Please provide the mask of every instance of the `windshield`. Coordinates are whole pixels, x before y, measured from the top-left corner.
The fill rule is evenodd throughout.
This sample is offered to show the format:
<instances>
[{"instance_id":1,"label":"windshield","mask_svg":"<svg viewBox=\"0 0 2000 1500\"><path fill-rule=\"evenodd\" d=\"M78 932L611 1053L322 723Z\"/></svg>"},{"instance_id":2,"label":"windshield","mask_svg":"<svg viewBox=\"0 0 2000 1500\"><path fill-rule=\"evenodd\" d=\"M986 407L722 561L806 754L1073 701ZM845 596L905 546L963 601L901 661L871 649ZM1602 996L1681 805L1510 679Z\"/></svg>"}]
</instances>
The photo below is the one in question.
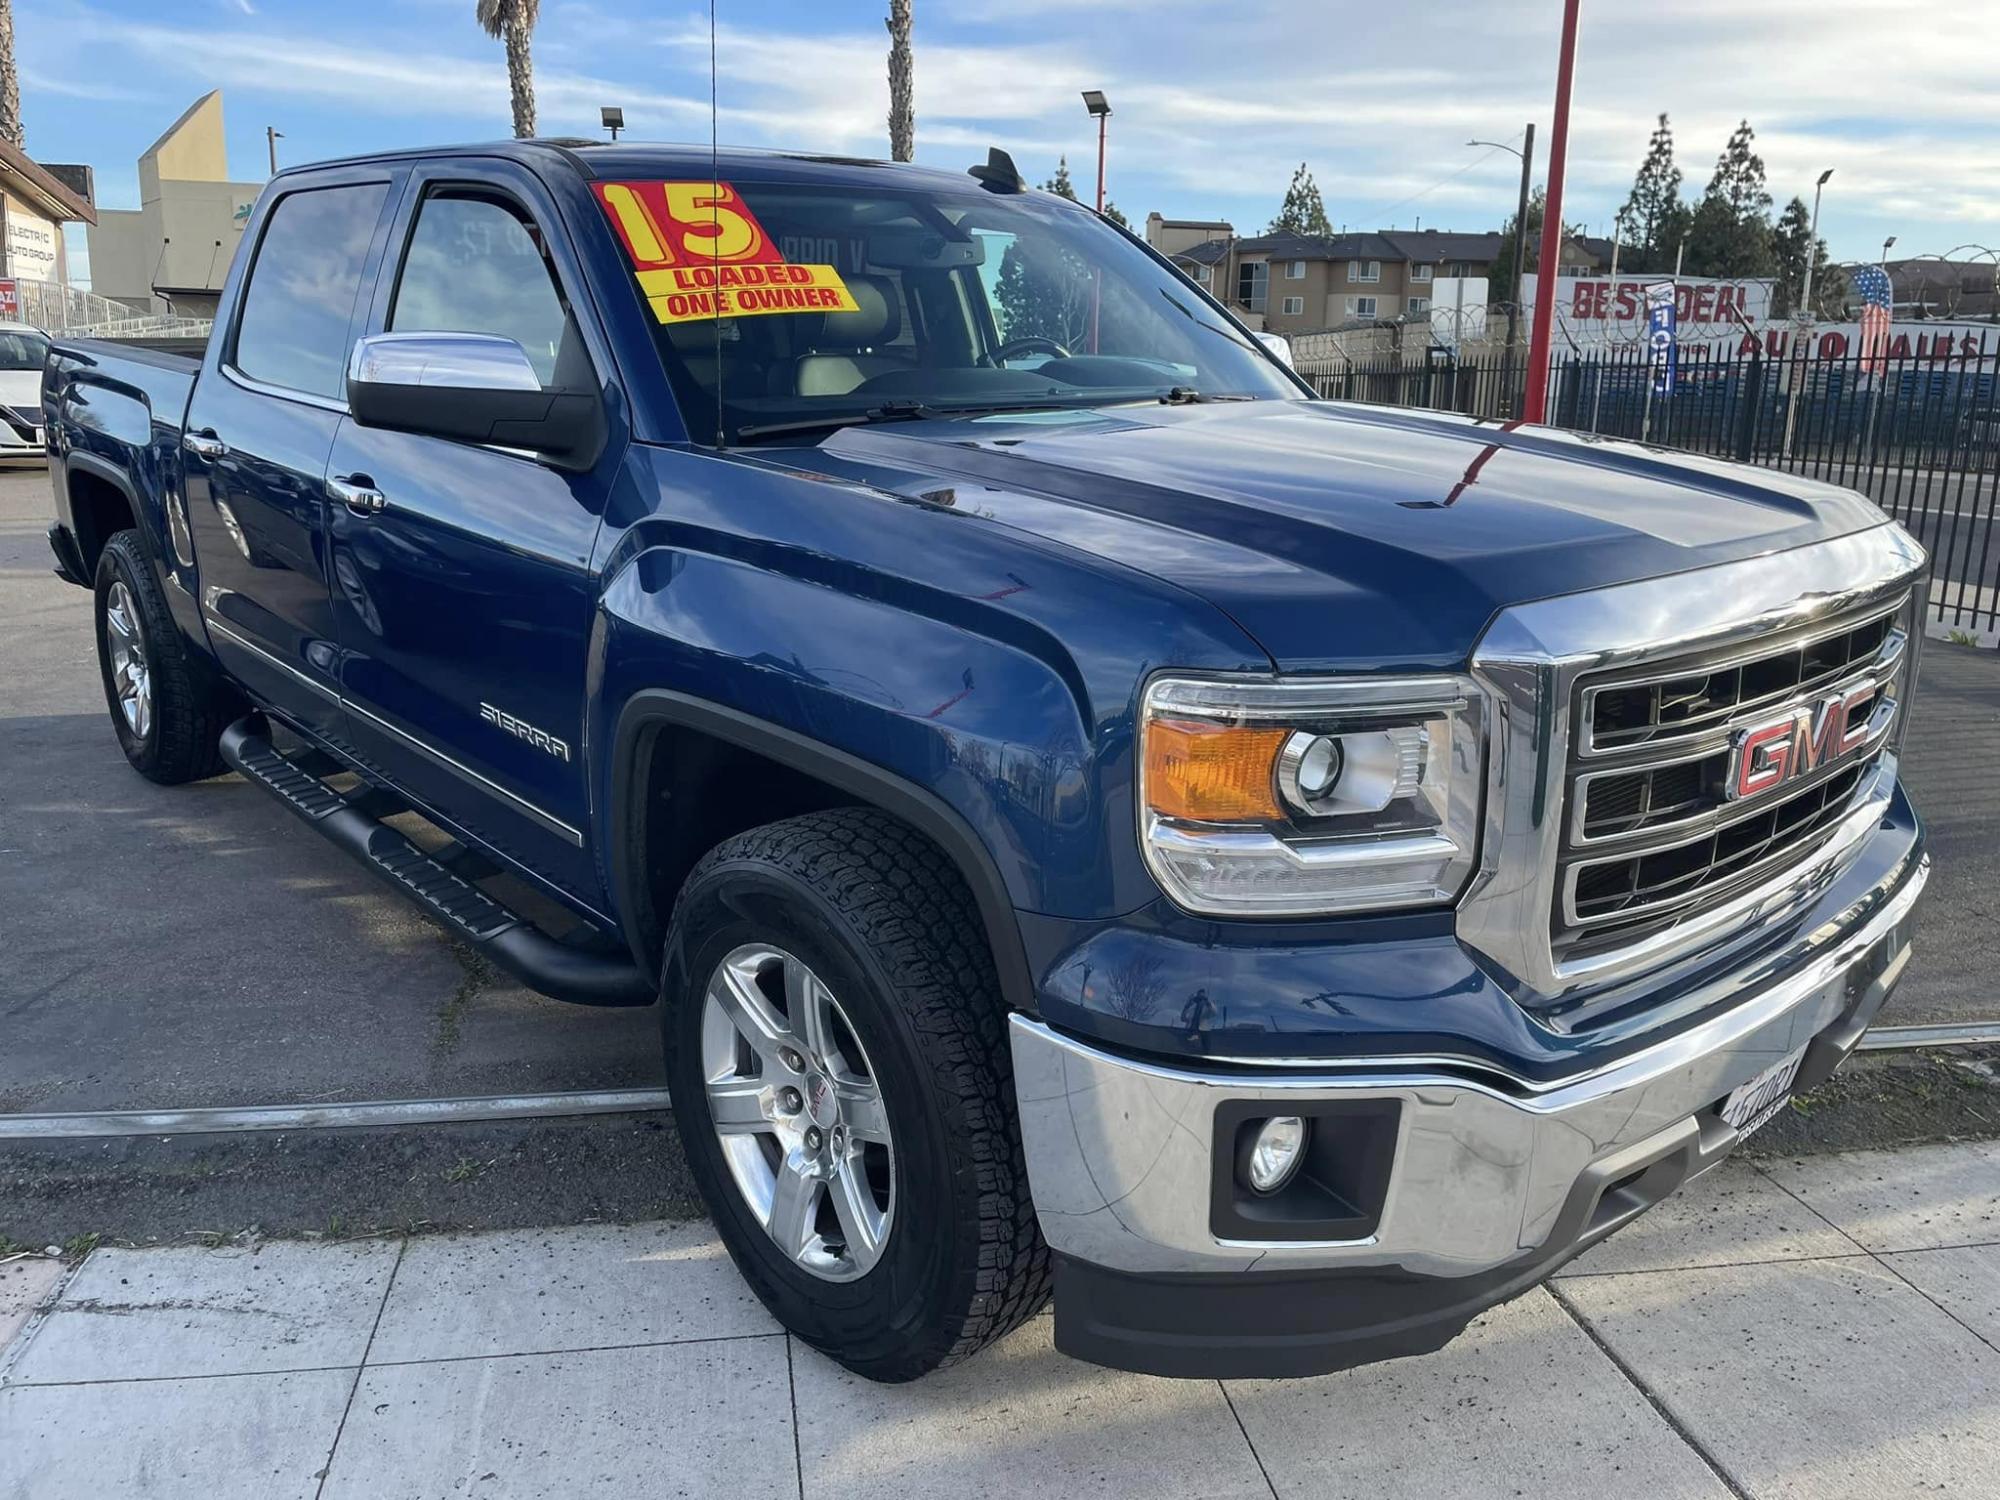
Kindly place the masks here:
<instances>
[{"instance_id":1,"label":"windshield","mask_svg":"<svg viewBox=\"0 0 2000 1500\"><path fill-rule=\"evenodd\" d=\"M37 332L21 330L0 330L0 371L38 371L43 368L51 341Z\"/></svg>"},{"instance_id":2,"label":"windshield","mask_svg":"<svg viewBox=\"0 0 2000 1500\"><path fill-rule=\"evenodd\" d=\"M725 442L751 442L856 420L979 412L1047 410L1159 399L1305 399L1264 353L1185 282L1085 209L1042 194L838 188L804 183L596 183L595 187L635 269L664 365L697 439L711 436L717 412Z\"/></svg>"}]
</instances>

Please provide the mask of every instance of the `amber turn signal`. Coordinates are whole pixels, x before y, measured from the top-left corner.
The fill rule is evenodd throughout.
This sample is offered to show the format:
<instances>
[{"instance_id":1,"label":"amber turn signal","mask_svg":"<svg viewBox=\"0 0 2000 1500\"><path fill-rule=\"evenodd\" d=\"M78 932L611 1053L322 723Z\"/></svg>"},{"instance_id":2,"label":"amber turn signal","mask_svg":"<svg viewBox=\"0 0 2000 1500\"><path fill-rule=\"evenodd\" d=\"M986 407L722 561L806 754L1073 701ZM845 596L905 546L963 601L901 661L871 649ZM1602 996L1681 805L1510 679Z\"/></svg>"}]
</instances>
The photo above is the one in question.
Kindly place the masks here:
<instances>
[{"instance_id":1,"label":"amber turn signal","mask_svg":"<svg viewBox=\"0 0 2000 1500\"><path fill-rule=\"evenodd\" d=\"M1238 822L1276 819L1282 816L1275 793L1274 766L1290 731L1283 728L1242 728L1198 720L1154 719L1144 729L1144 791L1149 810L1167 818L1217 822Z\"/></svg>"}]
</instances>

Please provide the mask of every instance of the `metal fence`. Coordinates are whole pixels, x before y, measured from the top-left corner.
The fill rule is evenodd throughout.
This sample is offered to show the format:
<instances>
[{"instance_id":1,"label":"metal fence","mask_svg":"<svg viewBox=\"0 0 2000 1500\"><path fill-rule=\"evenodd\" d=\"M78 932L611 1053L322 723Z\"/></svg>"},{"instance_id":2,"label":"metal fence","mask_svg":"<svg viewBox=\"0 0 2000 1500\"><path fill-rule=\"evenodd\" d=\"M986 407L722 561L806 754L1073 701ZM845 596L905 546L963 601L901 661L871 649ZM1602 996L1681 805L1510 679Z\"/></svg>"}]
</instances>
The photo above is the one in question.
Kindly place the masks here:
<instances>
[{"instance_id":1,"label":"metal fence","mask_svg":"<svg viewBox=\"0 0 2000 1500\"><path fill-rule=\"evenodd\" d=\"M1932 613L1945 627L1988 638L2000 632L2000 536L1996 536L1996 491L2000 489L2000 328L1989 338L1921 337L1921 325L1905 325L1894 348L1920 351L1869 360L1857 355L1787 357L1683 347L1670 395L1659 393L1649 354L1641 348L1566 351L1552 358L1546 419L1559 427L1780 469L1860 490L1911 531L1932 554ZM1419 363L1398 359L1304 366L1300 370L1324 397L1507 419L1517 411L1525 384L1525 356L1518 351L1462 358L1434 349Z\"/></svg>"}]
</instances>

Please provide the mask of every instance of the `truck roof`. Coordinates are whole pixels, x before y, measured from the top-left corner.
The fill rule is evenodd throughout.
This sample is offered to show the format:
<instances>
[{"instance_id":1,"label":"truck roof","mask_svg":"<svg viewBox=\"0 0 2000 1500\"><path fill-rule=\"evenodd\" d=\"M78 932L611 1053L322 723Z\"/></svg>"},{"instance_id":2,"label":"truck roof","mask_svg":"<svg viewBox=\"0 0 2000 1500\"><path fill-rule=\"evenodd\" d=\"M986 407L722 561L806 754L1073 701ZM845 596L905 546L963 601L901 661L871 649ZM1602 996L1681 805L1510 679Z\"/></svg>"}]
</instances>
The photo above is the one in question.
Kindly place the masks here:
<instances>
[{"instance_id":1,"label":"truck roof","mask_svg":"<svg viewBox=\"0 0 2000 1500\"><path fill-rule=\"evenodd\" d=\"M532 138L414 148L364 154L289 167L277 175L280 179L322 168L363 163L458 157L499 157L539 166L558 158L586 178L618 180L673 180L721 175L776 177L858 187L879 185L885 173L910 186L925 184L941 189L964 190L968 182L965 172L917 166L913 164L785 150L710 146L704 143L614 142L577 138Z\"/></svg>"}]
</instances>

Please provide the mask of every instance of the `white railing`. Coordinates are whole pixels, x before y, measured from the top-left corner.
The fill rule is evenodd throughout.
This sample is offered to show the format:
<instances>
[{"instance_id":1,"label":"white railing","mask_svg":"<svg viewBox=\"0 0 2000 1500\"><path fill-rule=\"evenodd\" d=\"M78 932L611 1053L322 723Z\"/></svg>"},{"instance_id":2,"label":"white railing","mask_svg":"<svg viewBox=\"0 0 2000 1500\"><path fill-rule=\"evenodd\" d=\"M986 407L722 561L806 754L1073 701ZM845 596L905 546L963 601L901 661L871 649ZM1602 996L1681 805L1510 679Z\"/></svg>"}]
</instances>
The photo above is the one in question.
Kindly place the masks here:
<instances>
[{"instance_id":1,"label":"white railing","mask_svg":"<svg viewBox=\"0 0 2000 1500\"><path fill-rule=\"evenodd\" d=\"M212 328L212 320L151 312L147 308L58 283L23 280L16 282L20 320L60 336L120 339L206 337Z\"/></svg>"}]
</instances>

